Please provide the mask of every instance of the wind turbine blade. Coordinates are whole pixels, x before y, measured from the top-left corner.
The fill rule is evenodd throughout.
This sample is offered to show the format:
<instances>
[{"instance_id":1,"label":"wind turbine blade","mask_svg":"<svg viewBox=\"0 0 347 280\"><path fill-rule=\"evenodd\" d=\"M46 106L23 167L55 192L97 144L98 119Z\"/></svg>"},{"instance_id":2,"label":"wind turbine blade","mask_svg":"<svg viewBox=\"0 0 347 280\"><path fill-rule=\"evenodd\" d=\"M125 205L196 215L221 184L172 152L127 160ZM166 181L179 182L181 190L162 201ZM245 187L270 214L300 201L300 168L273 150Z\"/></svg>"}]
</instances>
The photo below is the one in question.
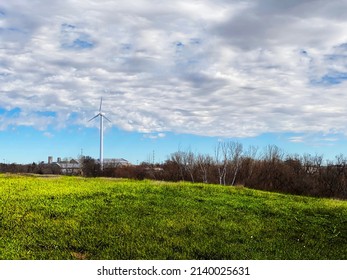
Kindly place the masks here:
<instances>
[{"instance_id":1,"label":"wind turbine blade","mask_svg":"<svg viewBox=\"0 0 347 280\"><path fill-rule=\"evenodd\" d=\"M99 114L98 114L92 118L87 122L89 122L98 117L99 116L101 115Z\"/></svg>"},{"instance_id":2,"label":"wind turbine blade","mask_svg":"<svg viewBox=\"0 0 347 280\"><path fill-rule=\"evenodd\" d=\"M111 122L104 114L103 117L111 123Z\"/></svg>"},{"instance_id":3,"label":"wind turbine blade","mask_svg":"<svg viewBox=\"0 0 347 280\"><path fill-rule=\"evenodd\" d=\"M101 112L102 106L102 98L101 96L100 105L99 112Z\"/></svg>"}]
</instances>

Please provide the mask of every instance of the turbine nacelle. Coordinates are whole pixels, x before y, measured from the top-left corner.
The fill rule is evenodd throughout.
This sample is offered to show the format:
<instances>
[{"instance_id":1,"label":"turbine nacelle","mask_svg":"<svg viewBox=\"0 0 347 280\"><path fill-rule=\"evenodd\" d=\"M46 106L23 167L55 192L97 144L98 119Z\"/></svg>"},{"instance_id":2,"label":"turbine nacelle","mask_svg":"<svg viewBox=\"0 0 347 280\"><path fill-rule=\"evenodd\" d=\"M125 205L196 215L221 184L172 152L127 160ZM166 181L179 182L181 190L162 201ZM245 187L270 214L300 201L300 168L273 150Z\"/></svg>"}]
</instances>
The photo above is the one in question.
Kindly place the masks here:
<instances>
[{"instance_id":1,"label":"turbine nacelle","mask_svg":"<svg viewBox=\"0 0 347 280\"><path fill-rule=\"evenodd\" d=\"M104 118L110 122L112 122L106 117L104 112L102 112L102 99L101 97L100 104L99 113L97 114L92 118L87 122L89 122L96 118L100 116L100 117Z\"/></svg>"}]
</instances>

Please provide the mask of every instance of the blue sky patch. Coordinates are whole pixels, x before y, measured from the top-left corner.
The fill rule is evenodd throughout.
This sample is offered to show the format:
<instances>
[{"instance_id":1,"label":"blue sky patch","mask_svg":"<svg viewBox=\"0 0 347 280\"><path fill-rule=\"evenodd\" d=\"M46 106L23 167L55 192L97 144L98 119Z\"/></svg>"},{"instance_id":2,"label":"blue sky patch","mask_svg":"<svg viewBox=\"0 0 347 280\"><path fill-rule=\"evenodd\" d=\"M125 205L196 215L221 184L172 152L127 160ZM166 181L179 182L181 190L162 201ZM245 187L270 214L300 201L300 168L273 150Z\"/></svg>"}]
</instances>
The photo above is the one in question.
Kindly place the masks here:
<instances>
[{"instance_id":1,"label":"blue sky patch","mask_svg":"<svg viewBox=\"0 0 347 280\"><path fill-rule=\"evenodd\" d=\"M88 49L93 47L94 45L94 43L90 41L82 40L78 38L75 40L74 40L71 46L72 47L78 49Z\"/></svg>"},{"instance_id":2,"label":"blue sky patch","mask_svg":"<svg viewBox=\"0 0 347 280\"><path fill-rule=\"evenodd\" d=\"M90 40L79 38L77 38L71 42L67 42L62 44L62 47L66 49L73 49L77 50L90 49L94 47L94 43Z\"/></svg>"},{"instance_id":3,"label":"blue sky patch","mask_svg":"<svg viewBox=\"0 0 347 280\"><path fill-rule=\"evenodd\" d=\"M2 115L6 115L8 117L16 117L20 114L21 110L20 108L16 107L16 108L9 110L3 109L5 108L0 108L0 114Z\"/></svg>"},{"instance_id":4,"label":"blue sky patch","mask_svg":"<svg viewBox=\"0 0 347 280\"><path fill-rule=\"evenodd\" d=\"M62 24L61 29L61 47L65 49L73 49L78 50L89 49L94 48L95 44L87 33L79 32L77 27L75 25L69 24Z\"/></svg>"},{"instance_id":5,"label":"blue sky patch","mask_svg":"<svg viewBox=\"0 0 347 280\"><path fill-rule=\"evenodd\" d=\"M72 112L69 116L68 120L69 119L71 121L77 120L81 117L80 116L78 113L74 112Z\"/></svg>"},{"instance_id":6,"label":"blue sky patch","mask_svg":"<svg viewBox=\"0 0 347 280\"><path fill-rule=\"evenodd\" d=\"M312 81L313 84L320 85L320 84L327 85L336 85L341 83L347 80L347 73L341 72L334 72L326 74L322 77L320 78L322 79Z\"/></svg>"},{"instance_id":7,"label":"blue sky patch","mask_svg":"<svg viewBox=\"0 0 347 280\"><path fill-rule=\"evenodd\" d=\"M39 111L35 113L39 116L48 117L56 117L56 112L50 111Z\"/></svg>"}]
</instances>

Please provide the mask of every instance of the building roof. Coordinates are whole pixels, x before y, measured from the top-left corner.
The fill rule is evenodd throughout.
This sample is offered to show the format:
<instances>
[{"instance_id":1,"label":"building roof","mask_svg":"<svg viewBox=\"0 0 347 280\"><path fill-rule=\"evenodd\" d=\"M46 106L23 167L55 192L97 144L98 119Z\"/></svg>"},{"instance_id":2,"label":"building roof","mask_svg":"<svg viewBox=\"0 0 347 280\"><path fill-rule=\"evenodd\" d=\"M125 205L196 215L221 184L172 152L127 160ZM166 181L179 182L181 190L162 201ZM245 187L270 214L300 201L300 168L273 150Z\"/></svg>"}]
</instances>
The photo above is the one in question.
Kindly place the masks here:
<instances>
[{"instance_id":1,"label":"building roof","mask_svg":"<svg viewBox=\"0 0 347 280\"><path fill-rule=\"evenodd\" d=\"M130 165L130 162L123 158L106 158L103 160L104 164L115 164L126 165Z\"/></svg>"}]
</instances>

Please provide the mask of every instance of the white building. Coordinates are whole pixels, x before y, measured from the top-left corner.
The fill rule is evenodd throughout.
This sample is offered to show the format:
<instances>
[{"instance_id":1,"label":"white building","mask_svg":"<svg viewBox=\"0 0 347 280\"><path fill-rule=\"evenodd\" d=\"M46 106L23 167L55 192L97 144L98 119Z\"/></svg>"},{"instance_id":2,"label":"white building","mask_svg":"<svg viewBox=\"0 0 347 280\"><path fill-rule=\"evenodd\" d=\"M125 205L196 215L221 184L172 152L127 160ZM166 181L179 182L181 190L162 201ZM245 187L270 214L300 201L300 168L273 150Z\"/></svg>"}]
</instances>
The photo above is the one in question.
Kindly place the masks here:
<instances>
[{"instance_id":1,"label":"white building","mask_svg":"<svg viewBox=\"0 0 347 280\"><path fill-rule=\"evenodd\" d=\"M130 166L131 164L130 162L122 158L107 158L102 162L104 162L104 166L109 167L115 167Z\"/></svg>"}]
</instances>

